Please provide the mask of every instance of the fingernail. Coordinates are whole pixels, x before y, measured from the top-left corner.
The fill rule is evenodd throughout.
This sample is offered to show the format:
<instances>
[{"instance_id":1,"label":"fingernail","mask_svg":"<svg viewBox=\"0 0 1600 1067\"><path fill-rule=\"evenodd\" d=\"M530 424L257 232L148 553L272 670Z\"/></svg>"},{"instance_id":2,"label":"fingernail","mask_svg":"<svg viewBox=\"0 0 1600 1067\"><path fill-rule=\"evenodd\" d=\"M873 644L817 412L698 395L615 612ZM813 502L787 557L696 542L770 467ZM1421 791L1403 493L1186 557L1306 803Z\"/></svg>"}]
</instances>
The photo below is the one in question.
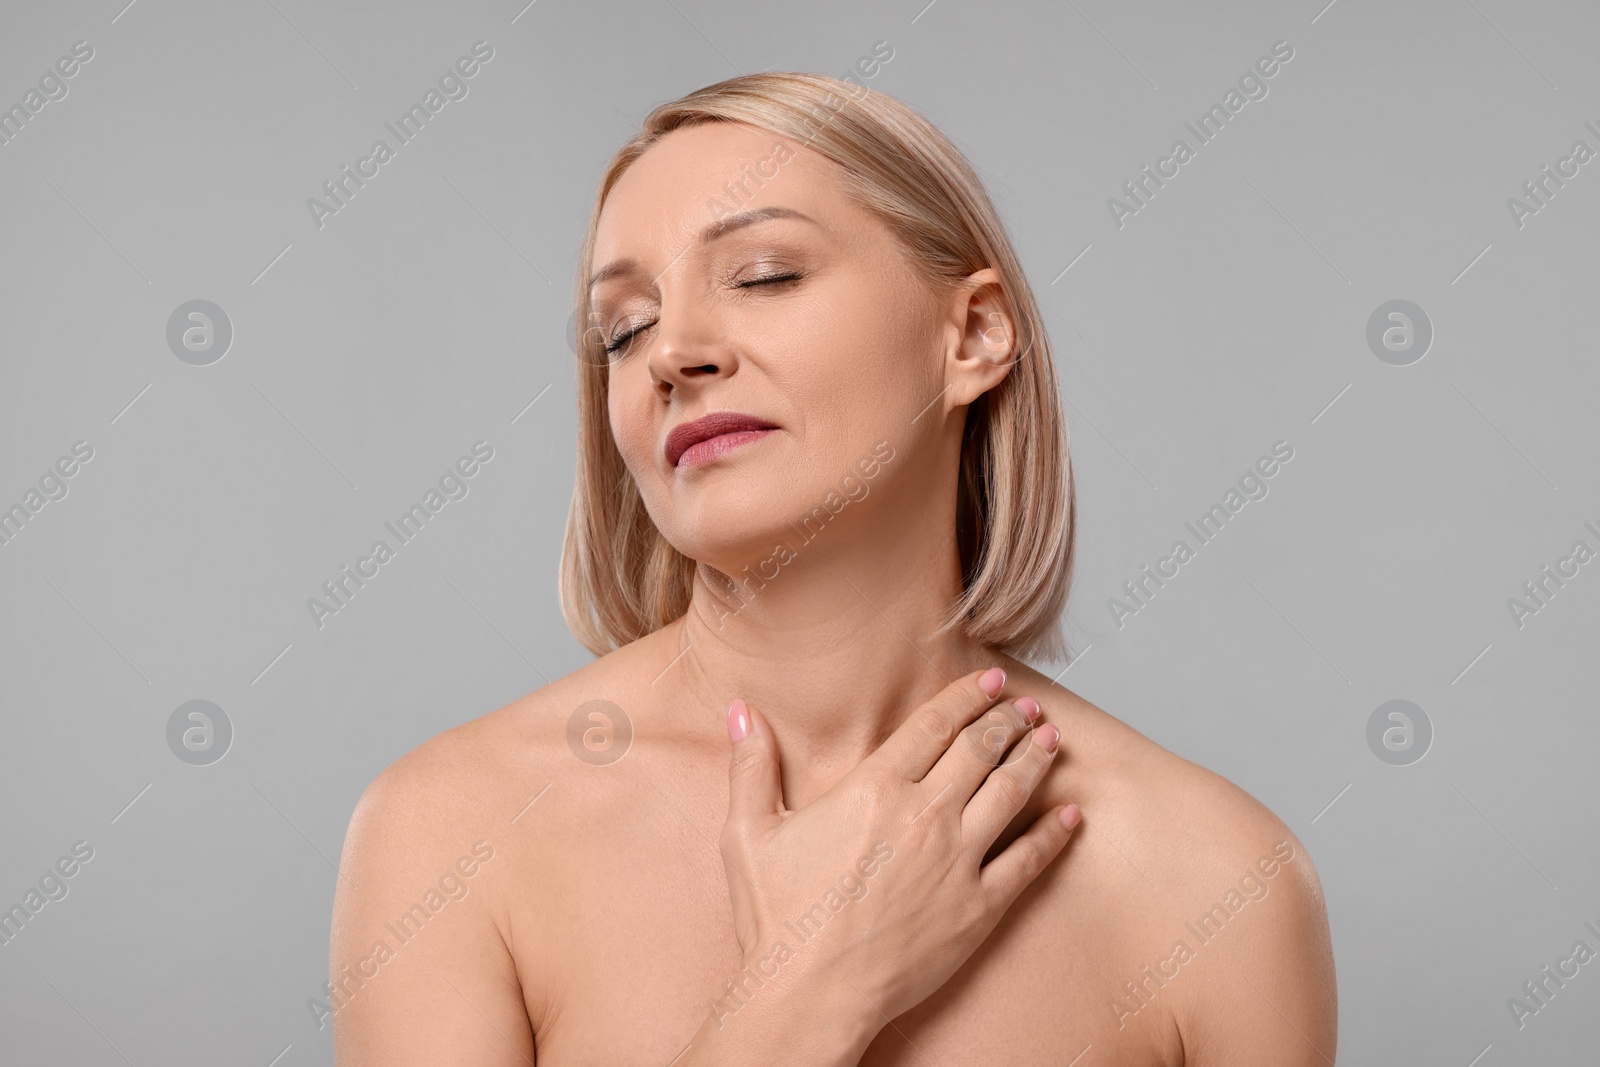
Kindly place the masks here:
<instances>
[{"instance_id":1,"label":"fingernail","mask_svg":"<svg viewBox=\"0 0 1600 1067\"><path fill-rule=\"evenodd\" d=\"M730 704L727 715L727 723L730 739L735 744L748 735L750 725L747 707L742 700L736 699Z\"/></svg>"},{"instance_id":2,"label":"fingernail","mask_svg":"<svg viewBox=\"0 0 1600 1067\"><path fill-rule=\"evenodd\" d=\"M1026 722L1031 723L1037 719L1040 713L1040 708L1036 700L1030 697L1021 697L1014 702L1016 707L1021 711Z\"/></svg>"},{"instance_id":3,"label":"fingernail","mask_svg":"<svg viewBox=\"0 0 1600 1067\"><path fill-rule=\"evenodd\" d=\"M997 696L1003 687L1006 679L1005 671L998 667L993 667L980 676L978 683L981 689L991 698Z\"/></svg>"},{"instance_id":4,"label":"fingernail","mask_svg":"<svg viewBox=\"0 0 1600 1067\"><path fill-rule=\"evenodd\" d=\"M1038 729L1035 736L1035 743L1049 752L1053 752L1059 740L1059 729L1053 724L1047 724Z\"/></svg>"},{"instance_id":5,"label":"fingernail","mask_svg":"<svg viewBox=\"0 0 1600 1067\"><path fill-rule=\"evenodd\" d=\"M1081 810L1075 805L1069 804L1058 813L1058 816L1063 825L1069 830L1073 829L1081 820Z\"/></svg>"}]
</instances>

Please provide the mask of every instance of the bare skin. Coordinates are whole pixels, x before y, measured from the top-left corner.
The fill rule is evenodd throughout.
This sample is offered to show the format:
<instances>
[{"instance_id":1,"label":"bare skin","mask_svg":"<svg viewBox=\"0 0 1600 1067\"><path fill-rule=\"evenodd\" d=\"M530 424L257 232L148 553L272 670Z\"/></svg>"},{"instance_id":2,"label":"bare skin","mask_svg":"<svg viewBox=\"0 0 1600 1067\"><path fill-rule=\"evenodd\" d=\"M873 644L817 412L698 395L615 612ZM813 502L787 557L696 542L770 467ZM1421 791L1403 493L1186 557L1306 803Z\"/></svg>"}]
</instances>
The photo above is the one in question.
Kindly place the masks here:
<instances>
[{"instance_id":1,"label":"bare skin","mask_svg":"<svg viewBox=\"0 0 1600 1067\"><path fill-rule=\"evenodd\" d=\"M816 220L766 219L702 242L707 202L746 161L770 157L777 137L737 124L680 129L646 152L612 189L596 237L595 265L633 260L638 268L596 289L608 337L635 331L609 368L612 433L658 529L703 568L686 616L505 707L435 737L386 769L361 799L347 838L331 948L340 1064L670 1064L711 1017L729 1026L790 1011L817 1030L857 1028L872 1013L833 989L806 1008L775 986L738 1000L727 987L747 962L734 928L719 835L728 812L729 744L724 709L742 697L769 723L780 750L784 805L799 810L829 790L953 678L999 664L1008 674L1002 698L1034 697L1062 740L1044 780L994 847L996 853L1041 815L1070 800L1084 815L1065 852L1026 889L982 945L931 996L878 1026L861 1064L1139 1064L1202 1067L1332 1064L1337 1034L1333 961L1320 885L1306 849L1271 812L1233 784L1181 758L1021 663L954 632L934 638L939 612L961 588L955 538L955 489L965 407L1009 373L1010 317L994 271L979 271L947 294L923 286L884 227L844 195L831 164L800 147L742 208L782 205ZM718 409L758 414L776 430L692 471L669 465L661 447L670 428ZM894 453L814 538L796 543L796 524L884 441ZM623 755L609 764L569 738L569 721L598 710L632 729ZM444 875L456 894L408 931L393 927ZM765 561L766 582L742 603L719 580ZM797 269L801 278L748 291L745 280ZM798 545L773 576L772 545L787 540ZM1217 904L1208 936L1195 929Z\"/></svg>"}]
</instances>

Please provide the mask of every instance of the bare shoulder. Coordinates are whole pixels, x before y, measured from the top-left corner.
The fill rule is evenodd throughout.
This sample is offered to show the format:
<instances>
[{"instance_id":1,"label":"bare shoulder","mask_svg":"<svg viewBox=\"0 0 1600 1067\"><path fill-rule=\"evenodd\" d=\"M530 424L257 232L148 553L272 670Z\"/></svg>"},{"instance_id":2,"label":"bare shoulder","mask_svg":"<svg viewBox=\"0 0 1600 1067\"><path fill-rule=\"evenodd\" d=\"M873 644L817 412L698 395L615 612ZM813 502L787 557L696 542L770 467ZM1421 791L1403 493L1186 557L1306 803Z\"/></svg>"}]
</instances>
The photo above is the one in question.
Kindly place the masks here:
<instances>
[{"instance_id":1,"label":"bare shoulder","mask_svg":"<svg viewBox=\"0 0 1600 1067\"><path fill-rule=\"evenodd\" d=\"M486 829L515 813L501 810L512 795L509 780L539 759L549 711L556 699L547 686L501 708L442 731L411 749L386 767L367 785L352 814L346 845L346 856L362 862L365 850L409 843L413 850L434 843L443 844Z\"/></svg>"},{"instance_id":2,"label":"bare shoulder","mask_svg":"<svg viewBox=\"0 0 1600 1067\"><path fill-rule=\"evenodd\" d=\"M496 810L501 756L485 740L487 723L473 722L448 730L416 747L377 775L356 803L346 834L335 895L330 942L328 999L317 1022L332 1025L339 1063L411 1065L468 1055L476 1062L500 1066L532 1053L532 1034L501 916L508 849L505 817Z\"/></svg>"},{"instance_id":3,"label":"bare shoulder","mask_svg":"<svg viewBox=\"0 0 1600 1067\"><path fill-rule=\"evenodd\" d=\"M313 1006L320 1028L332 1023L339 1063L389 1065L467 1060L493 1066L532 1062L535 1028L544 1017L546 992L527 969L526 900L540 896L540 850L561 831L549 813L573 820L583 804L548 811L550 790L571 797L586 778L570 744L573 714L603 713L629 692L642 661L630 645L510 703L440 732L387 765L365 788L349 820L337 882L330 945L330 979L326 1001ZM598 726L585 719L590 742Z\"/></svg>"},{"instance_id":4,"label":"bare shoulder","mask_svg":"<svg viewBox=\"0 0 1600 1067\"><path fill-rule=\"evenodd\" d=\"M602 657L507 704L435 734L389 764L365 788L350 819L344 849L344 865L392 883L417 880L475 845L501 858L495 870L517 870L518 877L479 878L472 908L490 919L508 942L511 937L508 894L500 891L502 883L515 884L523 897L530 888L519 881L551 826L553 812L578 810L578 806L550 802L580 794L588 799L593 782L617 783L619 776L585 774L625 753L639 724L653 724L650 709L639 706L640 676L651 669L658 639L652 635Z\"/></svg>"},{"instance_id":5,"label":"bare shoulder","mask_svg":"<svg viewBox=\"0 0 1600 1067\"><path fill-rule=\"evenodd\" d=\"M1063 723L1063 759L1051 770L1063 795L1079 803L1084 812L1085 852L1101 851L1111 874L1100 884L1115 885L1126 936L1118 949L1128 954L1127 975L1116 974L1108 1011L1117 1016L1119 1029L1155 1017L1174 1028L1182 1044L1170 1062L1196 1067L1218 1064L1332 1064L1337 1034L1335 975L1326 909L1319 876L1305 845L1275 813L1236 783L1169 750L1075 694L1028 670L1026 684L1050 686L1041 703Z\"/></svg>"},{"instance_id":6,"label":"bare shoulder","mask_svg":"<svg viewBox=\"0 0 1600 1067\"><path fill-rule=\"evenodd\" d=\"M1185 1067L1232 1067L1243 1064L1313 1067L1334 1064L1337 1040L1337 992L1333 952L1323 889L1309 850L1280 818L1242 788L1203 767L1186 763L1170 786L1194 806L1185 825L1195 838L1176 853L1183 861L1163 870L1170 884L1170 918L1182 932L1164 957L1167 972L1195 971L1171 1006L1183 1041Z\"/></svg>"},{"instance_id":7,"label":"bare shoulder","mask_svg":"<svg viewBox=\"0 0 1600 1067\"><path fill-rule=\"evenodd\" d=\"M1300 850L1296 837L1266 805L1230 780L1169 750L1115 716L1033 670L1021 665L1006 688L1037 695L1048 719L1061 725L1064 759L1057 762L1063 785L1077 781L1091 790L1088 799L1109 801L1099 815L1126 830L1131 844L1158 862L1181 870L1218 861L1230 865L1241 855L1287 840Z\"/></svg>"},{"instance_id":8,"label":"bare shoulder","mask_svg":"<svg viewBox=\"0 0 1600 1067\"><path fill-rule=\"evenodd\" d=\"M653 635L599 658L505 705L436 734L391 763L370 783L358 804L352 826L381 814L415 823L416 829L453 827L474 816L492 821L504 813L503 802L516 799L541 771L557 773L571 768L565 761L572 754L566 739L576 723L586 728L598 724L622 731L624 740L633 720L622 706L637 709L638 678L648 666L647 649L655 643Z\"/></svg>"},{"instance_id":9,"label":"bare shoulder","mask_svg":"<svg viewBox=\"0 0 1600 1067\"><path fill-rule=\"evenodd\" d=\"M438 733L389 764L365 789L351 817L345 848L345 860L395 873L398 866L422 864L433 856L485 838L514 852L524 849L530 836L515 829L548 787L571 791L582 786L585 769L605 765L624 753L638 727L655 728L653 710L640 702L668 638L657 632L614 651L503 706Z\"/></svg>"}]
</instances>

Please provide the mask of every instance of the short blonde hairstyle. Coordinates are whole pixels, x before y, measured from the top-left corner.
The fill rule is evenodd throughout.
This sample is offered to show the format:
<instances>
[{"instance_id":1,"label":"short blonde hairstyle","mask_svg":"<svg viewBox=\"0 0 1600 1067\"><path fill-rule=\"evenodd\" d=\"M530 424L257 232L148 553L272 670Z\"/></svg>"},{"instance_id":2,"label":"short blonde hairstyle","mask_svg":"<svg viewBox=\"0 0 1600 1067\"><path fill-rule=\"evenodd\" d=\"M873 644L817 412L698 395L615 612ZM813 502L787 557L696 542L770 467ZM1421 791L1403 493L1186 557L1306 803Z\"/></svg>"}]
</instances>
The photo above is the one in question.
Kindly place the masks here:
<instances>
[{"instance_id":1,"label":"short blonde hairstyle","mask_svg":"<svg viewBox=\"0 0 1600 1067\"><path fill-rule=\"evenodd\" d=\"M578 265L574 322L592 322L588 286L600 213L615 182L650 146L675 129L711 122L741 122L797 141L844 169L848 193L886 225L904 249L909 262L937 291L989 266L997 272L1014 319L1018 357L1004 380L969 405L963 437L956 526L964 593L952 602L937 634L959 625L971 639L1011 655L1065 658L1060 623L1071 581L1075 534L1075 496L1065 420L1049 341L1038 306L998 214L968 160L934 125L901 101L850 82L805 72L749 74L712 84L656 108L608 164L600 183ZM578 412L576 480L561 559L560 594L562 613L576 637L598 656L640 638L686 613L697 562L674 549L655 526L609 429L607 359L597 330L579 328L576 335Z\"/></svg>"}]
</instances>

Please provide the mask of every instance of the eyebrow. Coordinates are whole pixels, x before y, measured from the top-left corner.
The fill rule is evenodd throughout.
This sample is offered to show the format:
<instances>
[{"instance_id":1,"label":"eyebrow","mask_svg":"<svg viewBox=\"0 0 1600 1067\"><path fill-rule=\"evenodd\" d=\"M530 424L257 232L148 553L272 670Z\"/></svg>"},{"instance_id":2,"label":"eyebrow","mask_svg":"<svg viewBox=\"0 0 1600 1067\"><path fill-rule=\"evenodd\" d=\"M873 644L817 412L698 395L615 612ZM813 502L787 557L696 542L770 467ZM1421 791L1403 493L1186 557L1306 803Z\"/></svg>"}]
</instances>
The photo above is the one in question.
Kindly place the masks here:
<instances>
[{"instance_id":1,"label":"eyebrow","mask_svg":"<svg viewBox=\"0 0 1600 1067\"><path fill-rule=\"evenodd\" d=\"M783 218L807 222L820 227L821 223L794 209L775 205L729 215L711 223L701 231L697 243L704 245L715 241L742 228L767 220ZM613 262L593 273L587 287L591 290L600 283L619 276L640 272L641 268L636 259L624 258Z\"/></svg>"}]
</instances>

